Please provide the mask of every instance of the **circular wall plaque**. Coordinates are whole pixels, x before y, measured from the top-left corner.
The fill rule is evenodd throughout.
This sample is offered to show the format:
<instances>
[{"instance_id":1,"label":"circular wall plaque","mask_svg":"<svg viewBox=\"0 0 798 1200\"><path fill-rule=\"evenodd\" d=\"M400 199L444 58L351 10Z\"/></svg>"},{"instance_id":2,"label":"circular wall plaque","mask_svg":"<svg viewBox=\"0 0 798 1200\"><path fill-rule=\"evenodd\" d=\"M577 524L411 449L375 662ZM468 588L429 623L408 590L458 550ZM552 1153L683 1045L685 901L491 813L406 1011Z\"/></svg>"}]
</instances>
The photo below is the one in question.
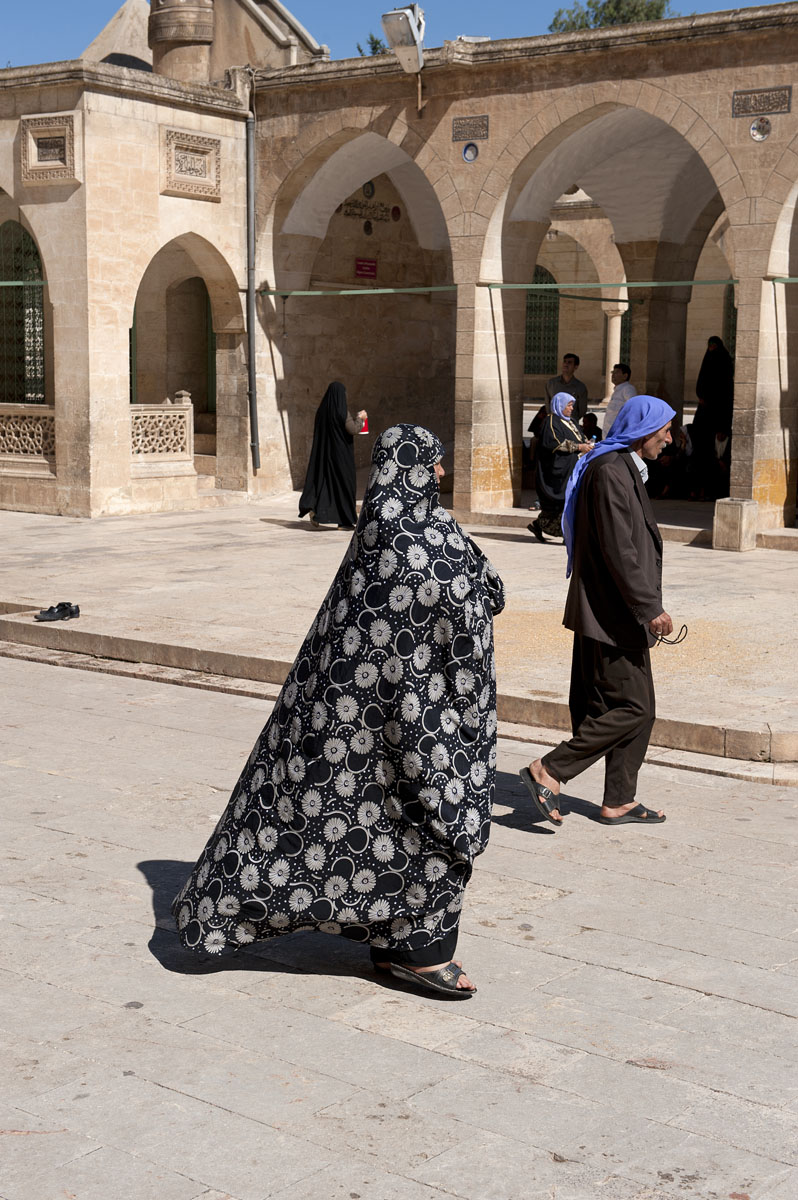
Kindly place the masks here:
<instances>
[{"instance_id":1,"label":"circular wall plaque","mask_svg":"<svg viewBox=\"0 0 798 1200\"><path fill-rule=\"evenodd\" d=\"M375 186L373 181L368 181L363 185L362 190L363 194L366 199L371 199L375 193Z\"/></svg>"},{"instance_id":2,"label":"circular wall plaque","mask_svg":"<svg viewBox=\"0 0 798 1200\"><path fill-rule=\"evenodd\" d=\"M765 116L761 116L752 122L750 129L750 134L753 140L760 142L766 140L772 131L772 127L770 119Z\"/></svg>"},{"instance_id":3,"label":"circular wall plaque","mask_svg":"<svg viewBox=\"0 0 798 1200\"><path fill-rule=\"evenodd\" d=\"M465 162L470 163L474 162L478 158L479 152L478 146L473 142L469 142L464 145L462 152L462 156Z\"/></svg>"},{"instance_id":4,"label":"circular wall plaque","mask_svg":"<svg viewBox=\"0 0 798 1200\"><path fill-rule=\"evenodd\" d=\"M392 220L396 222L400 220L402 215L401 207L397 206L393 206L391 210L391 216Z\"/></svg>"},{"instance_id":5,"label":"circular wall plaque","mask_svg":"<svg viewBox=\"0 0 798 1200\"><path fill-rule=\"evenodd\" d=\"M363 227L363 232L368 236L372 235L373 231L373 226L371 220L365 220Z\"/></svg>"}]
</instances>

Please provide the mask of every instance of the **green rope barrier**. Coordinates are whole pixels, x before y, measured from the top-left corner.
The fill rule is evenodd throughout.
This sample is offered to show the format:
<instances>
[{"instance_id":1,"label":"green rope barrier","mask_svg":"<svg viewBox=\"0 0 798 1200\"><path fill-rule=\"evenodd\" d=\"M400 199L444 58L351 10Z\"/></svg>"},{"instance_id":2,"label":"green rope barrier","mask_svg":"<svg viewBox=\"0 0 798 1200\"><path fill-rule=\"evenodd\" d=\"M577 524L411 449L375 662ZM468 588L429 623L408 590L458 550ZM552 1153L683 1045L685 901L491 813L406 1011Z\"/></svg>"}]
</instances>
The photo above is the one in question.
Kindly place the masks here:
<instances>
[{"instance_id":1,"label":"green rope barrier","mask_svg":"<svg viewBox=\"0 0 798 1200\"><path fill-rule=\"evenodd\" d=\"M644 281L614 283L590 282L541 284L527 283L479 283L475 285L493 290L524 290L529 291L558 290L563 298L596 302L607 302L605 297L582 297L563 292L562 288L593 290L604 288L615 289L697 286L718 286L738 283L736 279L710 280ZM375 287L332 289L304 289L300 290L259 288L260 295L282 297L358 296L371 295L421 294L458 291L458 284L416 287ZM798 282L792 279L779 279L774 282ZM629 301L637 304L643 301Z\"/></svg>"},{"instance_id":2,"label":"green rope barrier","mask_svg":"<svg viewBox=\"0 0 798 1200\"><path fill-rule=\"evenodd\" d=\"M314 289L308 290L280 290L264 288L260 289L260 294L265 295L285 297L296 296L306 297L327 296L352 296L390 294L409 294L457 291L457 284L448 285L421 287L393 288L389 287L379 288L349 288L337 290Z\"/></svg>"},{"instance_id":3,"label":"green rope barrier","mask_svg":"<svg viewBox=\"0 0 798 1200\"><path fill-rule=\"evenodd\" d=\"M625 288L644 288L694 286L714 286L736 284L738 280L731 278L719 280L703 280L645 281L610 283L601 282L595 283L567 283L539 284L529 283L486 283L477 285L491 289L506 290L518 289L529 290L558 290L564 287L588 289L610 288L614 289Z\"/></svg>"}]
</instances>

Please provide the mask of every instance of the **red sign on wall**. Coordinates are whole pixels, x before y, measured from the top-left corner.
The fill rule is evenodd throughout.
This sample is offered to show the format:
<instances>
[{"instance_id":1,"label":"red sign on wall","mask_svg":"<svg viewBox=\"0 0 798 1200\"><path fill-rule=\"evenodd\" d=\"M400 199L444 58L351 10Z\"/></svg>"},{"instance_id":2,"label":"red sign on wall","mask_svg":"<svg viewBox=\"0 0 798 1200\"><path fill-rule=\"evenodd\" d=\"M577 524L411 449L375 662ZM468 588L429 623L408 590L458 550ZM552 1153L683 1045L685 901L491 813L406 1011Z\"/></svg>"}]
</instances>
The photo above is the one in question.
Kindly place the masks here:
<instances>
[{"instance_id":1,"label":"red sign on wall","mask_svg":"<svg viewBox=\"0 0 798 1200\"><path fill-rule=\"evenodd\" d=\"M355 278L377 279L377 260L360 258L356 258L355 263Z\"/></svg>"}]
</instances>

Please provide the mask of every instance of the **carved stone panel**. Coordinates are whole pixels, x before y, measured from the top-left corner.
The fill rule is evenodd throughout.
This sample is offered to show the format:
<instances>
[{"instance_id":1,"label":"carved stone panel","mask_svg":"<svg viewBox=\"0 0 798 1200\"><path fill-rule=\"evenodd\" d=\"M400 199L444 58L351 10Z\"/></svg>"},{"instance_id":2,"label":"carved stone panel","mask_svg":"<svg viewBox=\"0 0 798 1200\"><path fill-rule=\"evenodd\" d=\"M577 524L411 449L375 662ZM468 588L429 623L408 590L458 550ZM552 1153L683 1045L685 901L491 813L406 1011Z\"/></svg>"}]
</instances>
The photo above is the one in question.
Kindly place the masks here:
<instances>
[{"instance_id":1,"label":"carved stone panel","mask_svg":"<svg viewBox=\"0 0 798 1200\"><path fill-rule=\"evenodd\" d=\"M0 456L8 456L32 458L46 458L55 455L55 418L53 412L32 412L22 406L0 405Z\"/></svg>"},{"instance_id":2,"label":"carved stone panel","mask_svg":"<svg viewBox=\"0 0 798 1200\"><path fill-rule=\"evenodd\" d=\"M57 113L22 118L20 132L21 178L24 185L49 185L55 183L80 183L80 176L77 148L80 140L76 138L76 122L79 114Z\"/></svg>"},{"instance_id":3,"label":"carved stone panel","mask_svg":"<svg viewBox=\"0 0 798 1200\"><path fill-rule=\"evenodd\" d=\"M191 405L175 406L155 406L134 404L131 408L131 451L133 456L145 456L157 458L191 458L193 454L193 409Z\"/></svg>"},{"instance_id":4,"label":"carved stone panel","mask_svg":"<svg viewBox=\"0 0 798 1200\"><path fill-rule=\"evenodd\" d=\"M217 202L221 202L221 143L219 139L162 127L161 150L162 194Z\"/></svg>"},{"instance_id":5,"label":"carved stone panel","mask_svg":"<svg viewBox=\"0 0 798 1200\"><path fill-rule=\"evenodd\" d=\"M779 87L764 89L753 89L734 91L732 98L732 117L738 117L758 116L768 114L789 113L791 109L791 84Z\"/></svg>"}]
</instances>

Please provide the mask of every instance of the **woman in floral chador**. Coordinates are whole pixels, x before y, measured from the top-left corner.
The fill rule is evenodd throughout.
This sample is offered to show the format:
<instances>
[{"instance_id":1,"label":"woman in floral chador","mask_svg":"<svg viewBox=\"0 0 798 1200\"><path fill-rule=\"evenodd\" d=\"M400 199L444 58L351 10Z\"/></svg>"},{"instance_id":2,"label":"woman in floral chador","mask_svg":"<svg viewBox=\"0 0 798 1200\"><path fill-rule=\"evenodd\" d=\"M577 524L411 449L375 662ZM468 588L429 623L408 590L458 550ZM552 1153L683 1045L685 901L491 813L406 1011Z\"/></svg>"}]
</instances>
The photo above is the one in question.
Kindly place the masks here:
<instances>
[{"instance_id":1,"label":"woman in floral chador","mask_svg":"<svg viewBox=\"0 0 798 1200\"><path fill-rule=\"evenodd\" d=\"M474 858L485 849L489 835L496 757L495 675L492 619L503 607L503 585L490 563L439 502L442 444L424 428L403 423L386 430L376 442L368 490L352 542L219 823L172 908L185 946L211 955L294 930L317 929L369 944L374 965L421 986L463 997L475 991L453 957L462 902Z\"/></svg>"}]
</instances>

